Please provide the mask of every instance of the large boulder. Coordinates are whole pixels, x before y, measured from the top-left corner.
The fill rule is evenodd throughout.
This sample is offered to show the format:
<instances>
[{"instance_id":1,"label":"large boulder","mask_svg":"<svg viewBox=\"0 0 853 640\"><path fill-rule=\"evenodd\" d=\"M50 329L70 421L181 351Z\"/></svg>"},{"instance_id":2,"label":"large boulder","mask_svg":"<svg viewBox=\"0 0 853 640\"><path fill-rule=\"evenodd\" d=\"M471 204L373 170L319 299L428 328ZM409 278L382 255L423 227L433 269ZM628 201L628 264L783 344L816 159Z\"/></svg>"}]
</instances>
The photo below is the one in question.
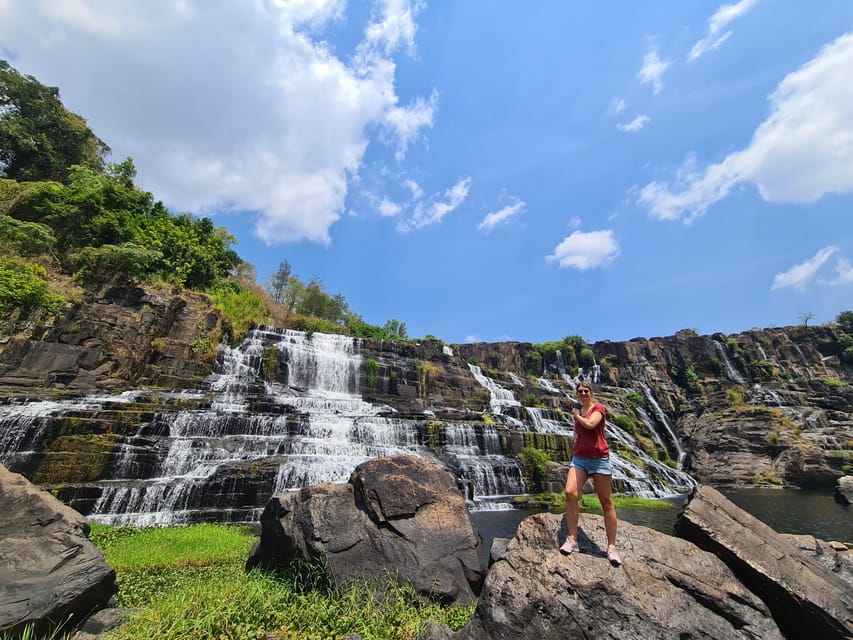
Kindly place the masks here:
<instances>
[{"instance_id":1,"label":"large boulder","mask_svg":"<svg viewBox=\"0 0 853 640\"><path fill-rule=\"evenodd\" d=\"M676 534L721 558L748 588L765 602L785 635L792 638L850 638L853 634L853 593L849 583L802 552L793 542L733 504L718 491L708 486L699 486L680 515L675 527Z\"/></svg>"},{"instance_id":2,"label":"large boulder","mask_svg":"<svg viewBox=\"0 0 853 640\"><path fill-rule=\"evenodd\" d=\"M37 638L56 625L75 626L90 614L105 607L118 589L115 580L115 571L107 565L102 554L87 538L89 526L84 518L48 493L40 490L19 474L12 473L0 464L0 596L0 632L14 636L21 633L27 625L34 625Z\"/></svg>"},{"instance_id":3,"label":"large boulder","mask_svg":"<svg viewBox=\"0 0 853 640\"><path fill-rule=\"evenodd\" d=\"M853 476L842 476L837 481L834 494L834 498L837 503L848 507L853 501Z\"/></svg>"},{"instance_id":4,"label":"large boulder","mask_svg":"<svg viewBox=\"0 0 853 640\"><path fill-rule=\"evenodd\" d=\"M246 567L284 567L296 561L305 561L323 568L333 584L343 585L356 581L367 581L382 589L389 578L411 585L419 594L445 603L470 603L474 601L487 571L485 554L463 498L450 474L433 461L410 455L397 455L368 461L358 466L347 484L321 484L270 499L261 517L261 537L250 556Z\"/></svg>"},{"instance_id":5,"label":"large boulder","mask_svg":"<svg viewBox=\"0 0 853 640\"><path fill-rule=\"evenodd\" d=\"M557 549L566 537L564 516L544 512L524 519L503 555L491 566L475 614L467 626L453 636L453 640L541 640L545 638L659 639L666 638L762 639L783 638L768 610L759 598L750 593L718 558L685 541L641 526L619 522L619 545L624 563L614 569L605 558L606 538L602 516L583 514L579 535L580 553L564 556Z\"/></svg>"}]
</instances>

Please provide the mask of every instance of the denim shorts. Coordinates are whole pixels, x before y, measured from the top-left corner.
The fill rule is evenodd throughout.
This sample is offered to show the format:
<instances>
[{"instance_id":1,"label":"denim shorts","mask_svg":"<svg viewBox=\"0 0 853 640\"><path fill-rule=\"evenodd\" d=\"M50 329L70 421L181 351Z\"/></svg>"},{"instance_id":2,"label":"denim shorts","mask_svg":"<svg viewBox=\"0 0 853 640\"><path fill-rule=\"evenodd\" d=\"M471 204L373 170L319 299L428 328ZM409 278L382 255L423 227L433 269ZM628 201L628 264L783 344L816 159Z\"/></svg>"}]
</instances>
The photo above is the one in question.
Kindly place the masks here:
<instances>
[{"instance_id":1,"label":"denim shorts","mask_svg":"<svg viewBox=\"0 0 853 640\"><path fill-rule=\"evenodd\" d=\"M613 475L613 470L609 457L599 458L590 458L574 456L570 466L575 466L586 471L589 474Z\"/></svg>"}]
</instances>

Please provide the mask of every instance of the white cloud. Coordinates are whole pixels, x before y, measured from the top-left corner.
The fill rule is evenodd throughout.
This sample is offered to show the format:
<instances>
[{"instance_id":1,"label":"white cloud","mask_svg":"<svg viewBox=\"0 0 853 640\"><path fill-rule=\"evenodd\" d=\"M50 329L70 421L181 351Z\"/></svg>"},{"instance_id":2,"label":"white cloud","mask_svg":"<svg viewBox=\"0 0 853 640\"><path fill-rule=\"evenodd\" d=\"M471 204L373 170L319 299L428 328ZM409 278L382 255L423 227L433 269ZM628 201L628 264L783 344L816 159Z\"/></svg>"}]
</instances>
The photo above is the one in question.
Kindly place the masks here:
<instances>
[{"instance_id":1,"label":"white cloud","mask_svg":"<svg viewBox=\"0 0 853 640\"><path fill-rule=\"evenodd\" d=\"M807 285L812 282L820 268L828 261L831 256L840 249L836 246L828 246L818 251L813 257L806 261L792 267L787 271L776 274L771 290L776 290L784 288L791 288L801 291L805 289Z\"/></svg>"},{"instance_id":2,"label":"white cloud","mask_svg":"<svg viewBox=\"0 0 853 640\"><path fill-rule=\"evenodd\" d=\"M375 45L383 46L386 56L404 43L409 50L414 50L415 35L417 29L415 19L418 13L424 8L425 4L417 0L385 0L381 10L381 19L370 25L366 32L367 41Z\"/></svg>"},{"instance_id":3,"label":"white cloud","mask_svg":"<svg viewBox=\"0 0 853 640\"><path fill-rule=\"evenodd\" d=\"M575 231L567 237L555 248L554 253L546 257L547 262L557 262L560 268L572 267L583 271L588 269L607 265L619 255L619 247L614 239L612 229L585 233L580 231Z\"/></svg>"},{"instance_id":4,"label":"white cloud","mask_svg":"<svg viewBox=\"0 0 853 640\"><path fill-rule=\"evenodd\" d=\"M391 201L387 198L383 198L379 205L379 210L380 214L384 217L392 217L398 214L402 209L400 205Z\"/></svg>"},{"instance_id":5,"label":"white cloud","mask_svg":"<svg viewBox=\"0 0 853 640\"><path fill-rule=\"evenodd\" d=\"M653 90L655 94L659 93L663 87L662 80L662 76L664 72L669 65L669 62L660 59L655 48L646 53L644 59L643 66L638 73L638 76L642 82L653 86Z\"/></svg>"},{"instance_id":6,"label":"white cloud","mask_svg":"<svg viewBox=\"0 0 853 640\"><path fill-rule=\"evenodd\" d=\"M475 343L480 341L478 336L474 335L467 335L465 338L465 343Z\"/></svg>"},{"instance_id":7,"label":"white cloud","mask_svg":"<svg viewBox=\"0 0 853 640\"><path fill-rule=\"evenodd\" d=\"M743 183L754 183L765 202L800 203L814 202L827 193L853 193L853 84L848 80L853 64L853 33L847 33L823 48L816 57L785 77L770 97L772 114L758 126L748 147L730 154L719 163L700 171L690 155L671 186L668 182L651 182L640 190L638 200L654 216L663 219L685 218L688 222L705 213L710 206L727 196L734 187Z\"/></svg>"},{"instance_id":8,"label":"white cloud","mask_svg":"<svg viewBox=\"0 0 853 640\"><path fill-rule=\"evenodd\" d=\"M404 184L411 192L413 201L417 201L422 199L424 194L423 189L415 181L411 179L404 180Z\"/></svg>"},{"instance_id":9,"label":"white cloud","mask_svg":"<svg viewBox=\"0 0 853 640\"><path fill-rule=\"evenodd\" d=\"M853 267L848 260L841 258L837 260L836 269L837 277L831 281L830 284L836 286L853 284Z\"/></svg>"},{"instance_id":10,"label":"white cloud","mask_svg":"<svg viewBox=\"0 0 853 640\"><path fill-rule=\"evenodd\" d=\"M740 0L740 2L721 6L709 20L708 35L695 43L688 56L688 62L693 62L705 53L716 49L724 43L732 34L731 30L720 33L728 24L745 13L756 4L757 0Z\"/></svg>"},{"instance_id":11,"label":"white cloud","mask_svg":"<svg viewBox=\"0 0 853 640\"><path fill-rule=\"evenodd\" d=\"M173 209L207 215L220 210L255 216L256 232L267 244L300 240L330 242L330 229L344 212L346 196L357 177L368 145L379 136L401 155L433 121L438 94L400 106L395 87L395 63L391 55L402 47L412 51L421 1L384 0L352 57L337 56L323 40L323 30L343 18L344 0L251 1L211 3L200 0L152 0L142 3L101 0L33 0L29 2L0 2L0 40L21 72L34 75L45 84L60 86L64 104L85 117L94 131L112 146L115 160L131 155L138 169L138 182Z\"/></svg>"},{"instance_id":12,"label":"white cloud","mask_svg":"<svg viewBox=\"0 0 853 640\"><path fill-rule=\"evenodd\" d=\"M390 109L386 117L387 124L393 131L393 136L397 142L397 150L395 157L399 162L403 159L410 143L418 137L422 129L432 127L434 116L438 102L438 94L434 89L428 101L418 97L410 107L395 107Z\"/></svg>"},{"instance_id":13,"label":"white cloud","mask_svg":"<svg viewBox=\"0 0 853 640\"><path fill-rule=\"evenodd\" d=\"M621 131L632 132L640 131L651 119L645 114L640 114L631 121L627 123L620 123L616 125L617 129Z\"/></svg>"},{"instance_id":14,"label":"white cloud","mask_svg":"<svg viewBox=\"0 0 853 640\"><path fill-rule=\"evenodd\" d=\"M527 204L522 201L518 201L505 207L498 211L487 214L477 227L477 230L483 230L490 231L498 224L505 221L510 218L523 212Z\"/></svg>"},{"instance_id":15,"label":"white cloud","mask_svg":"<svg viewBox=\"0 0 853 640\"><path fill-rule=\"evenodd\" d=\"M569 223L569 226L574 229L579 228L582 222L581 218L577 216L573 216Z\"/></svg>"},{"instance_id":16,"label":"white cloud","mask_svg":"<svg viewBox=\"0 0 853 640\"><path fill-rule=\"evenodd\" d=\"M461 178L453 187L448 189L441 195L435 194L425 204L422 200L416 203L414 212L410 219L399 223L397 228L401 231L407 232L441 222L446 215L456 210L467 198L471 181L470 177Z\"/></svg>"}]
</instances>

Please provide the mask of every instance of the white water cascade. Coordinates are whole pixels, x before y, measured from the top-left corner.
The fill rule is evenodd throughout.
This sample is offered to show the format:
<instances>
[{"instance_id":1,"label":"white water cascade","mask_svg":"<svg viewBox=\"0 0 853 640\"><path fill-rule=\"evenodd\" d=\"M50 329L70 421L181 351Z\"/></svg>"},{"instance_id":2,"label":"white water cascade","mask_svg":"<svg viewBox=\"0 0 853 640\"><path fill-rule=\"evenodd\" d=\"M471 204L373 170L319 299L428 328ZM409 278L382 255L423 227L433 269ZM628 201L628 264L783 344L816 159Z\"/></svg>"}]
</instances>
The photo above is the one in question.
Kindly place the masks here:
<instances>
[{"instance_id":1,"label":"white water cascade","mask_svg":"<svg viewBox=\"0 0 853 640\"><path fill-rule=\"evenodd\" d=\"M713 343L715 349L721 357L727 377L734 382L744 385L746 382L741 374L734 365L730 359L727 346L714 339Z\"/></svg>"},{"instance_id":2,"label":"white water cascade","mask_svg":"<svg viewBox=\"0 0 853 640\"><path fill-rule=\"evenodd\" d=\"M677 457L678 468L680 469L682 465L685 453L672 423L667 415L660 406L651 390L646 384L639 382L640 386L647 401L651 406L658 421L652 420L646 421L646 424L652 434L654 440L665 447L668 451L675 450ZM664 427L668 444L663 442L659 433L656 428L656 423Z\"/></svg>"},{"instance_id":3,"label":"white water cascade","mask_svg":"<svg viewBox=\"0 0 853 640\"><path fill-rule=\"evenodd\" d=\"M468 366L472 376L490 393L489 407L497 422L434 419L429 413L398 414L391 407L364 401L360 394L366 371L361 341L349 337L260 328L252 331L237 348L220 344L214 370L203 389L173 393L147 390L53 402L14 402L0 405L0 461L13 470L36 469L47 447L60 433L74 433L78 424L111 424L106 457L85 483L64 489L61 498L93 519L111 524L156 525L199 521L243 521L255 519L270 495L322 482L345 482L358 464L373 457L407 453L434 458L452 470L472 509L508 509L510 496L527 493L516 456L507 453L506 430L571 436L573 425L548 408L523 408L513 394L473 365ZM625 490L642 495L668 495L686 482L679 473L642 454L639 442L608 423L608 436L637 453L648 469L633 464L634 456L613 454L617 479ZM546 393L564 396L575 380L538 378L539 386ZM659 406L659 421L648 420L651 429L664 425L657 439L681 449ZM514 385L526 383L518 376L509 376ZM652 407L657 404L647 389Z\"/></svg>"},{"instance_id":4,"label":"white water cascade","mask_svg":"<svg viewBox=\"0 0 853 640\"><path fill-rule=\"evenodd\" d=\"M491 411L494 415L503 417L510 425L523 428L525 424L518 419L506 413L507 410L517 411L522 404L516 400L512 392L504 388L491 378L483 374L480 367L469 363L468 365L469 369L479 384L490 391L490 405Z\"/></svg>"}]
</instances>

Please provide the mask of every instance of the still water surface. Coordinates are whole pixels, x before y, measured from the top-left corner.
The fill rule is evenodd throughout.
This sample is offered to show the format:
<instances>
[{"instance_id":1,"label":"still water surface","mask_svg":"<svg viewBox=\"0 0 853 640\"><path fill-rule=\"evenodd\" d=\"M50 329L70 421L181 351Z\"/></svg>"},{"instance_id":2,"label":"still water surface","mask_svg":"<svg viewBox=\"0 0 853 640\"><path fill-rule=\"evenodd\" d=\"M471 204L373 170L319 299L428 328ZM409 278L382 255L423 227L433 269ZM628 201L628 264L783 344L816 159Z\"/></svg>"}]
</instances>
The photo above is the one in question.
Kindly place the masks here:
<instances>
[{"instance_id":1,"label":"still water surface","mask_svg":"<svg viewBox=\"0 0 853 640\"><path fill-rule=\"evenodd\" d=\"M809 534L824 540L835 540L853 543L853 507L843 507L834 501L832 491L764 489L721 489L722 493L735 504L781 533ZM489 550L493 538L498 537L512 538L522 519L542 510L523 509L510 511L472 512L471 517L480 530L485 548ZM619 519L670 534L683 502L683 498L670 500L674 507L666 509L642 509L622 507L617 509Z\"/></svg>"}]
</instances>

